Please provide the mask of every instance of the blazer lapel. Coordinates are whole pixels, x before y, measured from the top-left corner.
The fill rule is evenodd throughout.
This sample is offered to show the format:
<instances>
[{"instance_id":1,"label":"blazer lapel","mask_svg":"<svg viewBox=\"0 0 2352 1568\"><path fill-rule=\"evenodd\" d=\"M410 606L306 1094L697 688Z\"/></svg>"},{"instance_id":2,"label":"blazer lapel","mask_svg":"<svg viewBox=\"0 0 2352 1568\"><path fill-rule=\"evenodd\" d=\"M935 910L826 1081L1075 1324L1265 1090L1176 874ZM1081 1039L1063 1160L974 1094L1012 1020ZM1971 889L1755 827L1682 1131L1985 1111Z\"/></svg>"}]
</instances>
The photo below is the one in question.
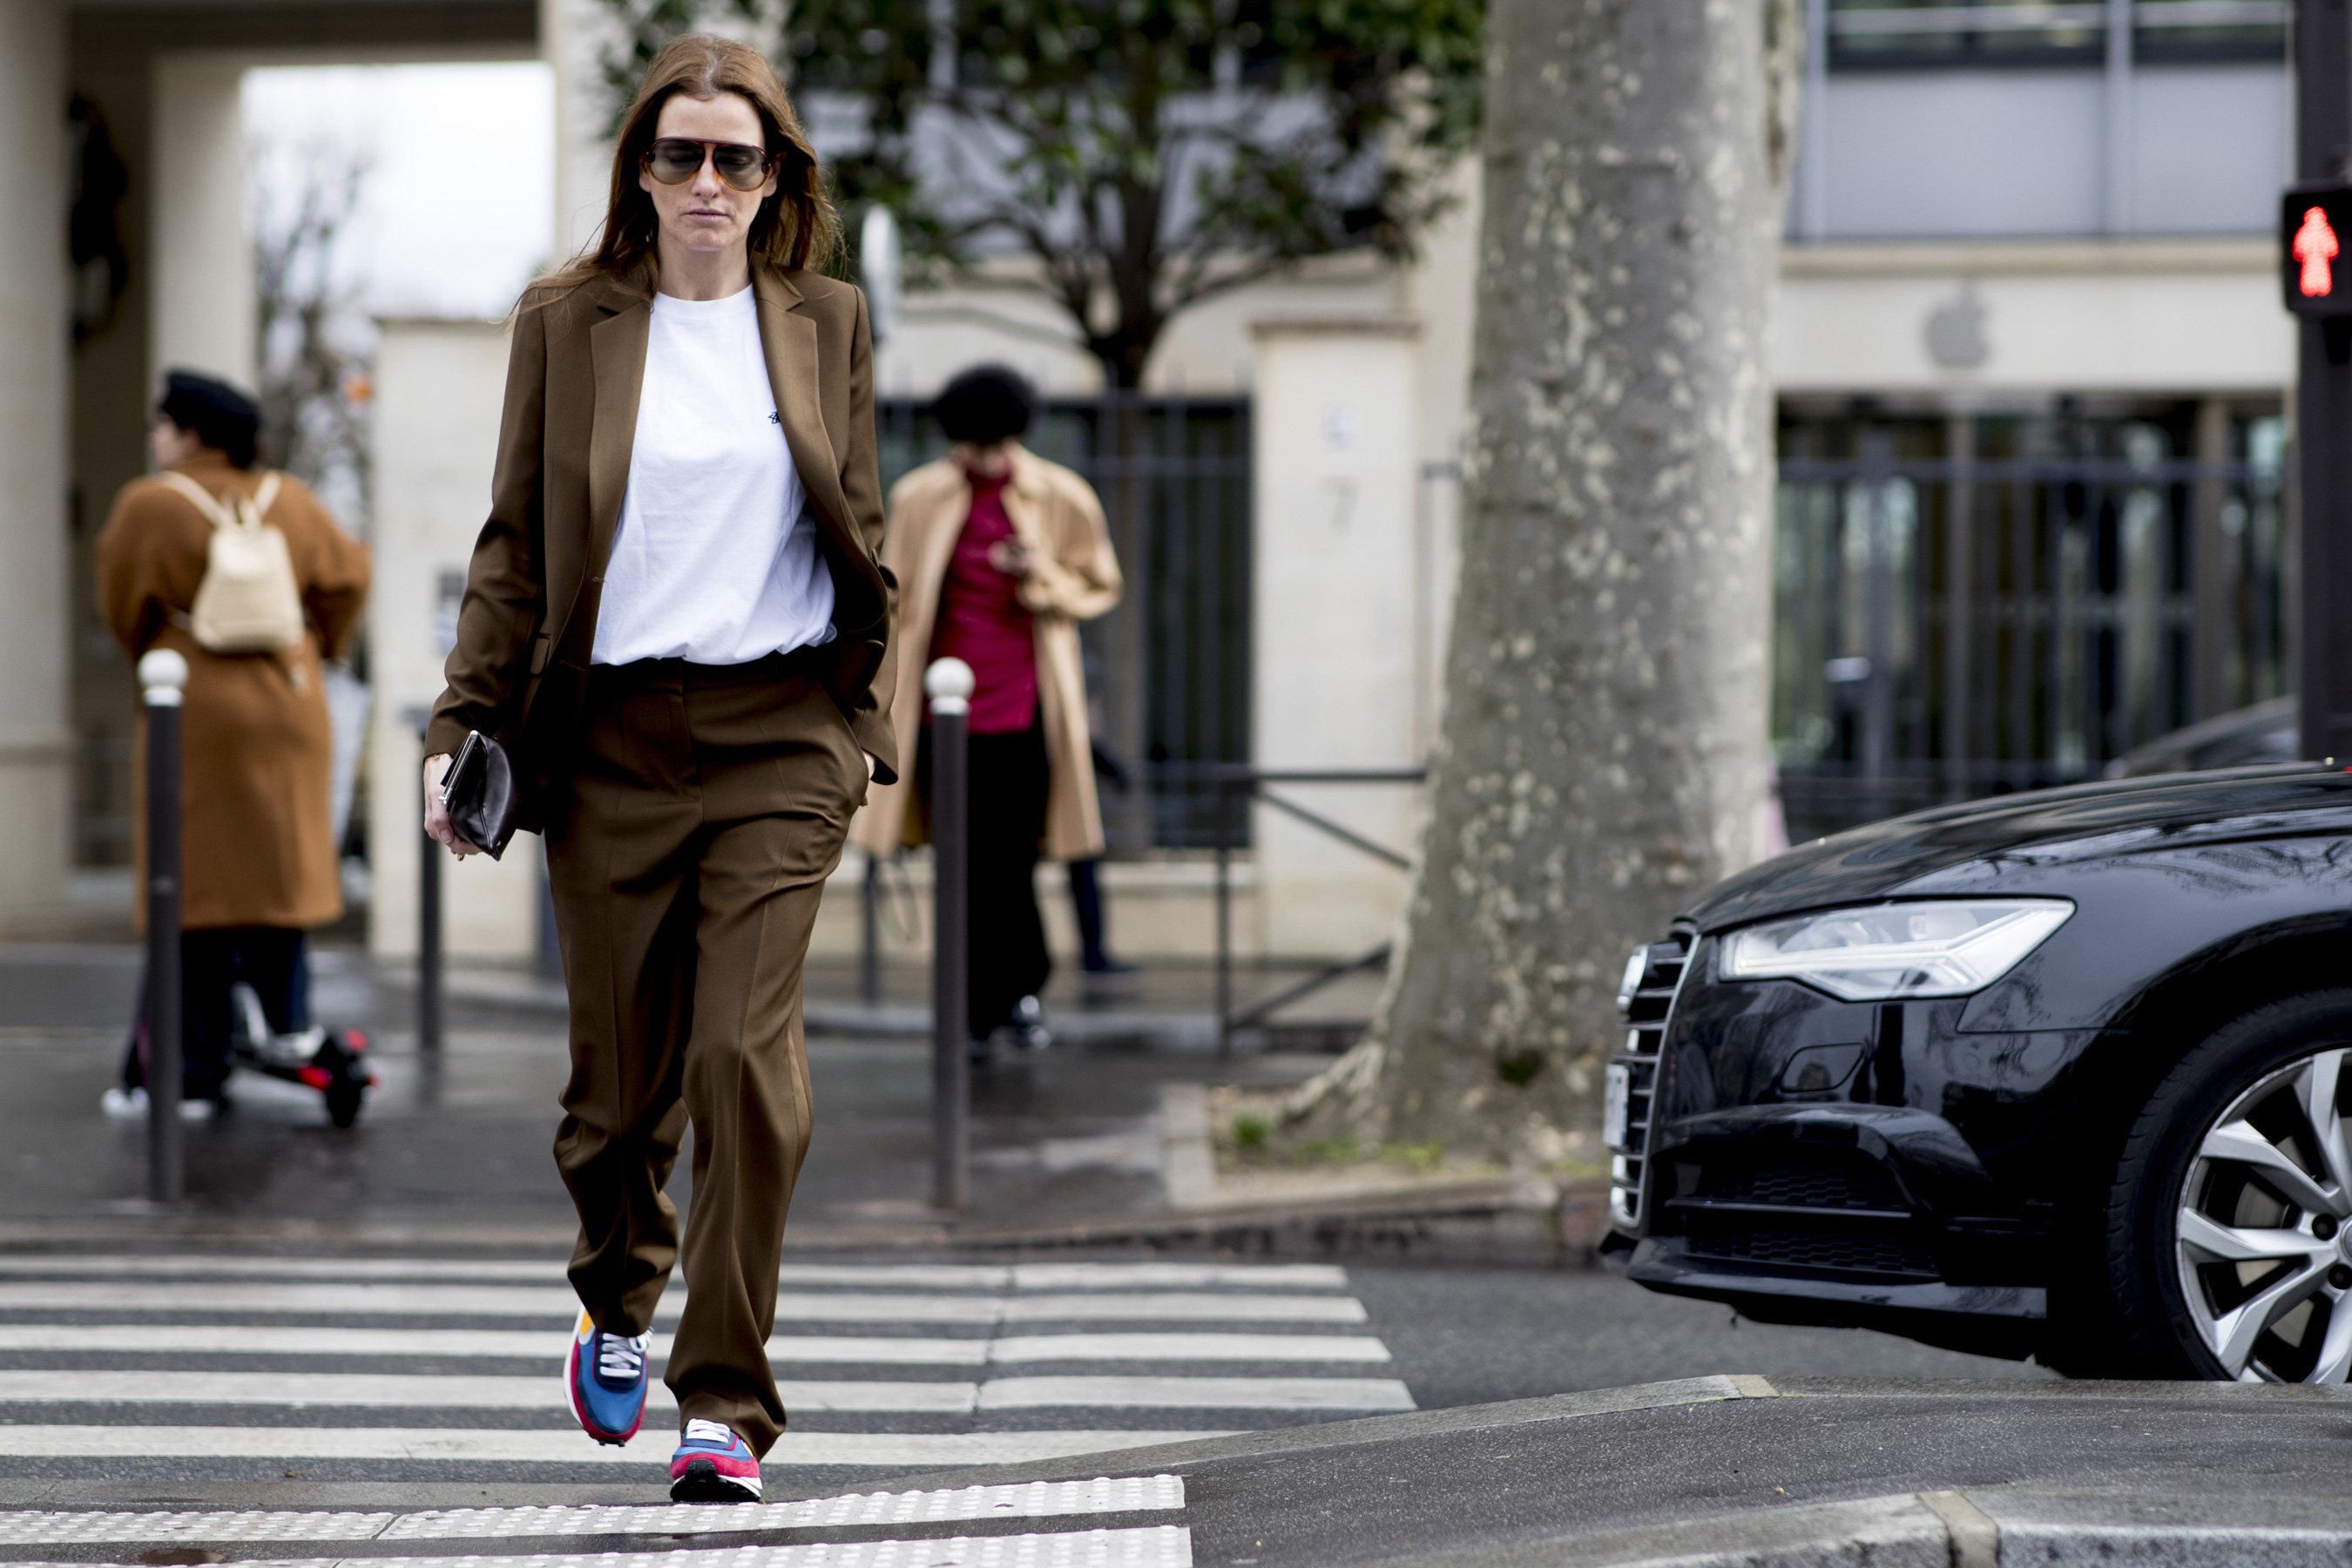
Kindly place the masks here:
<instances>
[{"instance_id":1,"label":"blazer lapel","mask_svg":"<svg viewBox=\"0 0 2352 1568\"><path fill-rule=\"evenodd\" d=\"M764 267L754 267L754 282L762 349L779 417L797 476L823 526L852 562L865 558L865 548L846 521L847 503L840 484L838 464L824 422L817 390L820 367L816 324L798 311L803 296L786 276Z\"/></svg>"},{"instance_id":2,"label":"blazer lapel","mask_svg":"<svg viewBox=\"0 0 2352 1568\"><path fill-rule=\"evenodd\" d=\"M608 289L606 302L618 311L589 330L595 388L589 459L590 539L586 564L590 580L601 579L607 564L627 485L648 343L651 301L615 284Z\"/></svg>"}]
</instances>

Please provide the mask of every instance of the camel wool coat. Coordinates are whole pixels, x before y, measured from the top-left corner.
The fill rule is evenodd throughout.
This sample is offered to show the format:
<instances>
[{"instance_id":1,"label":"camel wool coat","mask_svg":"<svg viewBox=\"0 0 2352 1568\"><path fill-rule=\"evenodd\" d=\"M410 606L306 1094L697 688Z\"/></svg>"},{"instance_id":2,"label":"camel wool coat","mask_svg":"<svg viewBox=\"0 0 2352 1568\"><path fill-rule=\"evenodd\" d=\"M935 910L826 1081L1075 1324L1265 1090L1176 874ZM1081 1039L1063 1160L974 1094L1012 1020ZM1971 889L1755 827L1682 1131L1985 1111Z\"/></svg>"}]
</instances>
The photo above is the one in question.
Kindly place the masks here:
<instances>
[{"instance_id":1,"label":"camel wool coat","mask_svg":"<svg viewBox=\"0 0 2352 1568\"><path fill-rule=\"evenodd\" d=\"M1038 564L1019 590L1034 618L1040 707L1050 768L1044 854L1064 860L1091 858L1104 849L1077 627L1117 605L1123 585L1099 501L1088 483L1075 472L1016 447L1003 500L1008 520ZM971 508L971 488L960 466L943 458L908 472L891 490L883 561L900 584L898 634L908 653L898 661L895 718L898 757L912 760L926 707L922 681L944 578ZM873 789L852 826L851 840L870 852L886 855L928 839L927 823L908 781Z\"/></svg>"},{"instance_id":2,"label":"camel wool coat","mask_svg":"<svg viewBox=\"0 0 2352 1568\"><path fill-rule=\"evenodd\" d=\"M187 929L253 925L302 929L333 921L342 912L337 848L331 838L332 737L321 679L323 659L345 655L354 638L371 580L365 548L341 530L306 485L288 475L265 521L285 536L305 613L305 637L296 647L273 654L222 655L205 650L183 626L205 575L212 526L193 502L160 479L142 477L122 489L95 551L98 607L132 661L159 647L179 651L191 667L183 709L183 921ZM236 468L209 450L175 467L216 497L256 492L266 470ZM144 710L138 721L134 853L144 882Z\"/></svg>"}]
</instances>

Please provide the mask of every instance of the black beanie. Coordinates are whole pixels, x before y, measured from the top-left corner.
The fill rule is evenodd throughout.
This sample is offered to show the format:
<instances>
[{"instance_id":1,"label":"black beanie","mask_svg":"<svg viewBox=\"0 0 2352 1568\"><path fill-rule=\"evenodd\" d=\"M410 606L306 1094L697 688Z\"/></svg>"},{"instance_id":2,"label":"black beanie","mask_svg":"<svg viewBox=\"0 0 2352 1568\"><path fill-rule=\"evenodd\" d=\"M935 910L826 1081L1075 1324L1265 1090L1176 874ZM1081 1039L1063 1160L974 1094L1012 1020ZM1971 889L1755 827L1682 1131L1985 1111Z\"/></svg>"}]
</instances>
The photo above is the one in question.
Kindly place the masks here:
<instances>
[{"instance_id":1,"label":"black beanie","mask_svg":"<svg viewBox=\"0 0 2352 1568\"><path fill-rule=\"evenodd\" d=\"M987 364L967 370L952 379L935 400L931 412L942 432L952 442L985 445L1023 435L1030 428L1036 396L1029 383L1014 370L1000 364Z\"/></svg>"},{"instance_id":2,"label":"black beanie","mask_svg":"<svg viewBox=\"0 0 2352 1568\"><path fill-rule=\"evenodd\" d=\"M250 468L256 454L261 413L255 400L226 382L191 371L175 369L166 372L164 394L157 405L157 411L175 425L195 435L204 445L222 450L236 468Z\"/></svg>"}]
</instances>

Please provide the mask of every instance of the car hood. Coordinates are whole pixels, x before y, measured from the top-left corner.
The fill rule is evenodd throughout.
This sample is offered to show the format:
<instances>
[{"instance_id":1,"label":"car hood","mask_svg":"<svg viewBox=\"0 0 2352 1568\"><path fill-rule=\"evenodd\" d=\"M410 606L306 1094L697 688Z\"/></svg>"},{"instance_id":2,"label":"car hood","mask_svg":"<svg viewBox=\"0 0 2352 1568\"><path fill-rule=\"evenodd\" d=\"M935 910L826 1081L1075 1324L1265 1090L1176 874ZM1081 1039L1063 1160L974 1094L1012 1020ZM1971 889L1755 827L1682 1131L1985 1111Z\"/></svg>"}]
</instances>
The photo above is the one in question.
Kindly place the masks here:
<instances>
[{"instance_id":1,"label":"car hood","mask_svg":"<svg viewBox=\"0 0 2352 1568\"><path fill-rule=\"evenodd\" d=\"M2306 763L2112 781L2007 795L1893 818L1798 847L1717 884L1685 916L1706 933L1767 917L1899 895L1933 875L1975 862L2019 858L2038 862L2142 852L2189 840L2352 830L2352 775Z\"/></svg>"}]
</instances>

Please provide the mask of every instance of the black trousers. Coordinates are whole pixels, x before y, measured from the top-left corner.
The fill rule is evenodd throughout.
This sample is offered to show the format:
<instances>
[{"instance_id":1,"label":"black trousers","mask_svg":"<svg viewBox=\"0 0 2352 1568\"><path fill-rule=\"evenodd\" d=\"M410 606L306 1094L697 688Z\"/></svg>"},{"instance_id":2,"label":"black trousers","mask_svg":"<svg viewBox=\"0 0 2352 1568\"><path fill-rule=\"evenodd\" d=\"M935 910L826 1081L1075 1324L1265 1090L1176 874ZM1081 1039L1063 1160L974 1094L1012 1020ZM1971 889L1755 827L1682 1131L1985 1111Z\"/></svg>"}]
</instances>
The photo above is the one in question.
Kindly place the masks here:
<instances>
[{"instance_id":1,"label":"black trousers","mask_svg":"<svg viewBox=\"0 0 2352 1568\"><path fill-rule=\"evenodd\" d=\"M979 1038L1009 1022L1021 998L1041 993L1052 971L1034 884L1044 834L1050 770L1041 721L1024 731L968 736L970 822L968 1005L971 1032ZM918 787L929 800L932 736L928 724L921 733L917 771Z\"/></svg>"},{"instance_id":2,"label":"black trousers","mask_svg":"<svg viewBox=\"0 0 2352 1568\"><path fill-rule=\"evenodd\" d=\"M218 1096L230 1070L231 988L240 979L255 988L273 1033L293 1033L310 1026L306 932L297 928L242 926L191 930L182 935L184 1099L207 1099ZM142 976L141 998L122 1072L126 1089L145 1083L145 980Z\"/></svg>"}]
</instances>

